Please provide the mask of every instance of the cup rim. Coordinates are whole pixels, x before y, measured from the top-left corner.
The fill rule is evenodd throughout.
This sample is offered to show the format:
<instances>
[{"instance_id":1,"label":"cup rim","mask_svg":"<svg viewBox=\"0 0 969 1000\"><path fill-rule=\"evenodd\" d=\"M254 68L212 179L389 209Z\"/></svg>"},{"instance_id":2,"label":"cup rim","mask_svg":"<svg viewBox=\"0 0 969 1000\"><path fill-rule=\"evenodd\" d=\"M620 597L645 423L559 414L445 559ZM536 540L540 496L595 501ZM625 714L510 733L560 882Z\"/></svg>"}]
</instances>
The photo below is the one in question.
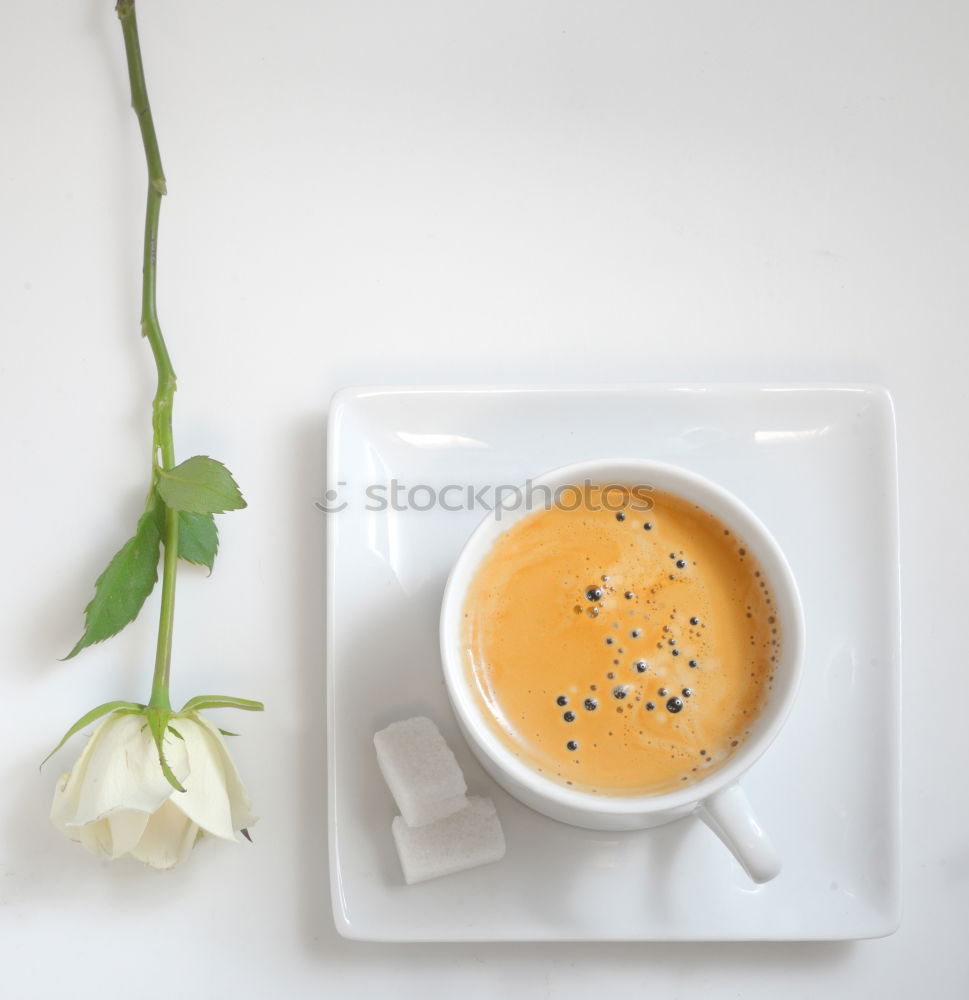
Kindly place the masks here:
<instances>
[{"instance_id":1,"label":"cup rim","mask_svg":"<svg viewBox=\"0 0 969 1000\"><path fill-rule=\"evenodd\" d=\"M451 704L466 735L495 768L539 799L580 816L629 816L660 813L694 805L737 781L765 752L784 725L796 697L803 668L804 626L803 610L795 578L781 548L759 517L740 499L714 481L691 470L667 462L622 457L578 462L552 469L531 480L531 485L554 487L580 484L585 480L631 485L648 485L675 493L711 511L742 539L760 565L770 583L782 631L781 658L774 671L774 685L766 705L754 721L751 733L730 759L710 775L679 789L661 793L631 795L595 793L565 786L536 772L505 746L489 726L484 709L478 703L466 673L460 638L461 613L467 589L485 555L500 535L537 508L519 508L502 522L489 511L467 539L448 576L441 608L439 637L444 678Z\"/></svg>"}]
</instances>

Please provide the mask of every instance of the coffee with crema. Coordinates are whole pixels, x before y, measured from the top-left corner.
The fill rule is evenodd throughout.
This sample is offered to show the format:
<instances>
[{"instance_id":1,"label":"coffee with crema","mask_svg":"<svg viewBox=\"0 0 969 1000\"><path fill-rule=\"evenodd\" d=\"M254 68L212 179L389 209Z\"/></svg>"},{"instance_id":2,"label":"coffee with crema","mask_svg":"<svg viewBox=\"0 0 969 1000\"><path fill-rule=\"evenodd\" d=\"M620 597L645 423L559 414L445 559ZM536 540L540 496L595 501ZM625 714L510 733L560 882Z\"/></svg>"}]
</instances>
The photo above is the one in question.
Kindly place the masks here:
<instances>
[{"instance_id":1,"label":"coffee with crema","mask_svg":"<svg viewBox=\"0 0 969 1000\"><path fill-rule=\"evenodd\" d=\"M463 610L462 643L472 687L499 739L528 765L549 778L580 790L609 795L663 794L703 778L727 761L743 742L769 695L781 640L770 583L744 543L710 512L672 493L610 484L584 485L561 490L556 505L531 513L500 535L480 565L468 591Z\"/></svg>"}]
</instances>

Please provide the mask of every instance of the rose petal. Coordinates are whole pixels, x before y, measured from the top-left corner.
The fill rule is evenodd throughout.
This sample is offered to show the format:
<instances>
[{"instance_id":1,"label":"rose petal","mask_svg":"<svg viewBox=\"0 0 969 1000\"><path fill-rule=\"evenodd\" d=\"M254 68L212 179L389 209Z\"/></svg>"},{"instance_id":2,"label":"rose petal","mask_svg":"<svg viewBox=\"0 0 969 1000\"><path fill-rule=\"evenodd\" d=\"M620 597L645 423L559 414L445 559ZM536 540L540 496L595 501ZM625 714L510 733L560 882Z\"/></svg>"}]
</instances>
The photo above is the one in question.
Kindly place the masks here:
<instances>
[{"instance_id":1,"label":"rose petal","mask_svg":"<svg viewBox=\"0 0 969 1000\"><path fill-rule=\"evenodd\" d=\"M226 791L232 815L231 821L233 830L247 829L256 824L257 818L252 812L251 803L246 789L235 766L221 733L207 718L198 713L193 713L194 718L207 733L214 751L222 762Z\"/></svg>"},{"instance_id":2,"label":"rose petal","mask_svg":"<svg viewBox=\"0 0 969 1000\"><path fill-rule=\"evenodd\" d=\"M73 826L76 822L84 776L86 772L89 761L103 737L107 723L113 718L110 716L98 725L87 741L78 759L73 766L70 772L61 775L56 785L50 816L52 822L67 835L77 842L81 839Z\"/></svg>"},{"instance_id":3,"label":"rose petal","mask_svg":"<svg viewBox=\"0 0 969 1000\"><path fill-rule=\"evenodd\" d=\"M77 828L79 841L88 851L100 857L107 858L112 858L111 841L111 834L107 821L103 820Z\"/></svg>"},{"instance_id":4,"label":"rose petal","mask_svg":"<svg viewBox=\"0 0 969 1000\"><path fill-rule=\"evenodd\" d=\"M110 716L93 739L90 755L84 753L72 772L64 795L70 795L72 782L80 782L77 805L74 817L66 822L80 825L98 820L125 808L152 814L174 791L161 772L157 750L144 717L140 715ZM164 741L166 759L179 781L183 781L188 772L188 760L183 741L168 732Z\"/></svg>"},{"instance_id":5,"label":"rose petal","mask_svg":"<svg viewBox=\"0 0 969 1000\"><path fill-rule=\"evenodd\" d=\"M111 838L111 858L118 858L130 853L139 842L150 820L150 815L145 812L133 810L120 810L108 815L102 822L106 822L109 826Z\"/></svg>"},{"instance_id":6,"label":"rose petal","mask_svg":"<svg viewBox=\"0 0 969 1000\"><path fill-rule=\"evenodd\" d=\"M223 756L218 751L206 729L191 718L176 719L178 731L184 738L189 761L189 773L184 782L186 792L173 797L172 804L179 809L191 820L211 835L226 840L236 840L232 822L232 814L226 786L226 777Z\"/></svg>"},{"instance_id":7,"label":"rose petal","mask_svg":"<svg viewBox=\"0 0 969 1000\"><path fill-rule=\"evenodd\" d=\"M71 773L64 773L57 779L50 815L51 822L73 841L80 841L80 835L77 827L67 822L74 819L76 812L79 795L79 782L71 786Z\"/></svg>"},{"instance_id":8,"label":"rose petal","mask_svg":"<svg viewBox=\"0 0 969 1000\"><path fill-rule=\"evenodd\" d=\"M170 800L163 803L159 809L151 816L140 840L129 852L132 856L157 869L169 869L174 867L187 857L196 842L199 831L199 827L188 819L183 812L174 806Z\"/></svg>"}]
</instances>

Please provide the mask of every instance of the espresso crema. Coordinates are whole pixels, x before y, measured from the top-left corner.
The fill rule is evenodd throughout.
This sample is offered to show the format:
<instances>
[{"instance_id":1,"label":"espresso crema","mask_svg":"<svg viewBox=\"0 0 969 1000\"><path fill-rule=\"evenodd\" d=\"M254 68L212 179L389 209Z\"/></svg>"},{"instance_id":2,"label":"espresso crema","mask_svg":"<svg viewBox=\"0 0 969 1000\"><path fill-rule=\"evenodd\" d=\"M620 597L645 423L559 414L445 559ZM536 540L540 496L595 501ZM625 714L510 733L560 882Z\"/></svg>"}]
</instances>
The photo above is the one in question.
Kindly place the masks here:
<instances>
[{"instance_id":1,"label":"espresso crema","mask_svg":"<svg viewBox=\"0 0 969 1000\"><path fill-rule=\"evenodd\" d=\"M725 762L744 741L769 694L782 640L769 581L742 541L710 512L674 494L653 490L644 498L643 488L601 484L565 490L558 505L533 512L500 535L476 571L463 607L462 644L472 687L497 735L512 752L544 776L580 790L622 796L665 793L705 777Z\"/></svg>"}]
</instances>

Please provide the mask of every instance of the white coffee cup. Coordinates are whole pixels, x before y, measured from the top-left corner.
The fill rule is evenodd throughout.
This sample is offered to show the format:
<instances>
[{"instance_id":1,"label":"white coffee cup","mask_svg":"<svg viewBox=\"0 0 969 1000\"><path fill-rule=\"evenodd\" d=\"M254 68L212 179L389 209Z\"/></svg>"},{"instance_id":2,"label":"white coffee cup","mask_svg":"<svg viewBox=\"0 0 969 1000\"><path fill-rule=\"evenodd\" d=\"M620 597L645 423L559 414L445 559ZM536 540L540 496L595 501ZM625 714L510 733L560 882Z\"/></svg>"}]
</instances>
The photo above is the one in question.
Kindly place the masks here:
<instances>
[{"instance_id":1,"label":"white coffee cup","mask_svg":"<svg viewBox=\"0 0 969 1000\"><path fill-rule=\"evenodd\" d=\"M673 465L634 459L612 459L580 463L557 469L531 481L533 497L544 493L535 487L557 488L592 483L646 486L673 493L703 507L743 540L771 585L783 642L769 698L746 739L730 758L710 775L683 788L665 794L617 796L580 791L548 779L513 754L495 734L482 704L473 689L461 639L463 608L467 591L482 561L499 535L533 511L526 505L502 509L500 519L493 512L479 524L460 554L447 581L441 614L440 637L445 684L458 721L472 752L495 781L518 800L548 817L575 826L608 831L647 829L696 813L726 845L754 881L762 884L780 873L780 860L766 832L762 829L738 781L769 747L781 728L794 701L801 671L804 639L803 613L795 580L781 549L765 526L739 499L708 479Z\"/></svg>"}]
</instances>

